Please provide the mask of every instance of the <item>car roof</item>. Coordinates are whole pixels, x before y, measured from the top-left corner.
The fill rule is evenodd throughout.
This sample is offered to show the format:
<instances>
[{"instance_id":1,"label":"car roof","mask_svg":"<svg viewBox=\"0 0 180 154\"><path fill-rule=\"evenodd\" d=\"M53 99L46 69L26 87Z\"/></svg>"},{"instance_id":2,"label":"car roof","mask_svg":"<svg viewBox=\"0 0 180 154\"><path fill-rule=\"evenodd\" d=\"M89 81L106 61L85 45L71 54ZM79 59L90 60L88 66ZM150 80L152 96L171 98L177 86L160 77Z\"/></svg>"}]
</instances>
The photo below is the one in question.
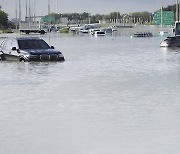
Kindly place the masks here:
<instances>
[{"instance_id":1,"label":"car roof","mask_svg":"<svg viewBox=\"0 0 180 154\"><path fill-rule=\"evenodd\" d=\"M42 38L36 37L9 37L7 38L1 41L11 40L13 39L16 40L44 40Z\"/></svg>"},{"instance_id":2,"label":"car roof","mask_svg":"<svg viewBox=\"0 0 180 154\"><path fill-rule=\"evenodd\" d=\"M37 37L18 37L15 39L20 40L43 40L41 38Z\"/></svg>"},{"instance_id":3,"label":"car roof","mask_svg":"<svg viewBox=\"0 0 180 154\"><path fill-rule=\"evenodd\" d=\"M180 35L175 35L177 36L170 36L166 38L179 38L180 36Z\"/></svg>"}]
</instances>

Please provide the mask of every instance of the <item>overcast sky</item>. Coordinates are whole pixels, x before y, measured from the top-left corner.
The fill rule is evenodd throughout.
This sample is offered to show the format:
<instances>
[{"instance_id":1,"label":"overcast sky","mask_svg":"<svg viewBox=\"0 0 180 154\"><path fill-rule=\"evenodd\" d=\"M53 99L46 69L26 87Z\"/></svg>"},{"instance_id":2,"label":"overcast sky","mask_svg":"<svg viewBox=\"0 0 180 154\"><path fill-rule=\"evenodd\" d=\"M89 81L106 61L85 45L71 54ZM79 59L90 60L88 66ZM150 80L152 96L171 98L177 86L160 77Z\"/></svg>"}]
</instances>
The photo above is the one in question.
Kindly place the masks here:
<instances>
[{"instance_id":1,"label":"overcast sky","mask_svg":"<svg viewBox=\"0 0 180 154\"><path fill-rule=\"evenodd\" d=\"M107 14L114 11L117 11L121 13L126 13L142 11L147 11L152 12L160 8L161 4L161 0L50 0L50 12L67 13L79 12L78 13L88 12L92 14L100 13L101 14ZM31 5L31 9L35 10L37 16L45 15L48 14L48 0L30 0ZM16 11L16 2L18 3L19 0L0 0L0 4L2 8L2 10L8 13L10 19L15 17ZM24 17L26 13L26 0L21 0L22 17L24 18ZM163 6L165 7L176 3L176 0L163 0ZM27 0L28 2L29 4L29 0Z\"/></svg>"}]
</instances>

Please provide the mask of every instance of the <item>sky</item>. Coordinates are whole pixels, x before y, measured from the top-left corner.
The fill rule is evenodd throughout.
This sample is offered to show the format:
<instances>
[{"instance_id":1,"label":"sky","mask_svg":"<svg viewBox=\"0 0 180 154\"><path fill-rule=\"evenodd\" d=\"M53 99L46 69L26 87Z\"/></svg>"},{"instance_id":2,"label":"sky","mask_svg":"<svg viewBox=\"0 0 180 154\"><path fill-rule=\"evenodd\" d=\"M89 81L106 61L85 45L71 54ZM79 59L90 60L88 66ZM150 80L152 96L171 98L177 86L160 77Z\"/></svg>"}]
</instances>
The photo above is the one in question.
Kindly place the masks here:
<instances>
[{"instance_id":1,"label":"sky","mask_svg":"<svg viewBox=\"0 0 180 154\"><path fill-rule=\"evenodd\" d=\"M114 12L116 11L122 13L120 14L126 13L137 12L146 11L153 12L160 8L161 6L161 0L49 0L50 2L50 12L59 13L73 13L75 12L80 13L87 12L94 15L95 14L109 14L110 12ZM32 12L35 12L36 16L40 16L47 15L48 13L48 0L27 0L29 2L30 1L31 7ZM8 14L9 18L9 19L17 17L16 16L16 3L18 9L18 4L19 0L0 0L0 6L1 6L3 11L4 11ZM25 16L26 12L26 0L20 0L21 4L22 20ZM165 7L176 3L176 0L163 0L163 6Z\"/></svg>"}]
</instances>

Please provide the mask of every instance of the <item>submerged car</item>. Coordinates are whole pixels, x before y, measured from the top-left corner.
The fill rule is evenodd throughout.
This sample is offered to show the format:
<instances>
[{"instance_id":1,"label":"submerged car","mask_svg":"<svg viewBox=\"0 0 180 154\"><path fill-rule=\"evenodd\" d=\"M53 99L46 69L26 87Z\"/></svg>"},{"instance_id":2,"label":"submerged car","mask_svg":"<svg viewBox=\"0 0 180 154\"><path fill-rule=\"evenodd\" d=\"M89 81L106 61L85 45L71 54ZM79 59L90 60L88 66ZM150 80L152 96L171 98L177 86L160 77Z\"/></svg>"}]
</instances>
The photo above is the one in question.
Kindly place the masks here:
<instances>
[{"instance_id":1,"label":"submerged car","mask_svg":"<svg viewBox=\"0 0 180 154\"><path fill-rule=\"evenodd\" d=\"M55 50L53 46L49 46L43 39L34 37L24 37L26 38L19 37L21 38L8 38L2 41L0 45L0 59L3 60L16 60L24 62L37 61L63 61L65 60L63 55L60 51L56 50Z\"/></svg>"},{"instance_id":2,"label":"submerged car","mask_svg":"<svg viewBox=\"0 0 180 154\"><path fill-rule=\"evenodd\" d=\"M153 37L153 34L150 32L136 32L138 33L134 33L133 36L134 37Z\"/></svg>"},{"instance_id":3,"label":"submerged car","mask_svg":"<svg viewBox=\"0 0 180 154\"><path fill-rule=\"evenodd\" d=\"M160 47L180 47L180 36L174 36L172 37L167 37L162 43L161 41Z\"/></svg>"}]
</instances>

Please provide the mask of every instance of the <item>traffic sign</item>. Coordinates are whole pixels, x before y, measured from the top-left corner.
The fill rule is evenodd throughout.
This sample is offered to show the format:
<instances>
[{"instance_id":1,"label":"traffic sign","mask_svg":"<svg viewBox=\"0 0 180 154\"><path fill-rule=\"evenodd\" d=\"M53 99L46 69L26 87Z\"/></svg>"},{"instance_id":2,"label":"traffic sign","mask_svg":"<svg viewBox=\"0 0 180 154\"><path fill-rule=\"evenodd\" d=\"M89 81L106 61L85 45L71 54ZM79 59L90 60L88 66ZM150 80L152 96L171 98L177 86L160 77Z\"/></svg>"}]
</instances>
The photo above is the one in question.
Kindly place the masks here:
<instances>
[{"instance_id":1,"label":"traffic sign","mask_svg":"<svg viewBox=\"0 0 180 154\"><path fill-rule=\"evenodd\" d=\"M174 21L175 23L174 18L174 12L172 11L162 11L162 25L174 25ZM158 12L154 12L153 19L155 25L161 25L161 11L156 11Z\"/></svg>"},{"instance_id":2,"label":"traffic sign","mask_svg":"<svg viewBox=\"0 0 180 154\"><path fill-rule=\"evenodd\" d=\"M44 22L54 22L55 20L55 18L53 17L52 17L47 16L43 17L40 19Z\"/></svg>"}]
</instances>

